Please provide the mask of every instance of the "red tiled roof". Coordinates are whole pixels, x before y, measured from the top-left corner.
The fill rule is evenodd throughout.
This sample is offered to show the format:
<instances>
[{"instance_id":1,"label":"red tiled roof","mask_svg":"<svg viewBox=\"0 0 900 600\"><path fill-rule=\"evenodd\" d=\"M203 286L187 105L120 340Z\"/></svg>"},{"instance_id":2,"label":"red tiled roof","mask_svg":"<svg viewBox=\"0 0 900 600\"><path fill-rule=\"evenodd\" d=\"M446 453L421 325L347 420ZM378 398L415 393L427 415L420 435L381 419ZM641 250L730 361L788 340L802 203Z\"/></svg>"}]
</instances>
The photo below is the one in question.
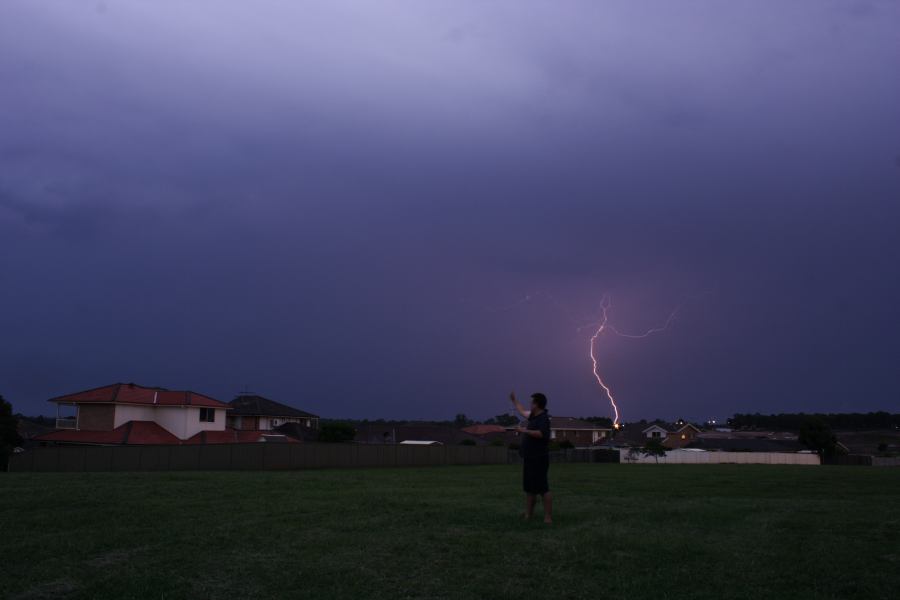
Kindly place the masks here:
<instances>
[{"instance_id":1,"label":"red tiled roof","mask_svg":"<svg viewBox=\"0 0 900 600\"><path fill-rule=\"evenodd\" d=\"M111 444L134 444L138 445L157 444L177 444L182 443L178 438L156 423L151 421L130 421L110 431L68 430L59 430L38 436L34 440L39 441L44 441L106 445Z\"/></svg>"},{"instance_id":2,"label":"red tiled roof","mask_svg":"<svg viewBox=\"0 0 900 600\"><path fill-rule=\"evenodd\" d=\"M134 384L117 383L101 387L52 398L48 401L59 403L112 403L171 406L197 406L221 408L228 408L227 404L207 396L190 391L174 391L156 387L147 387Z\"/></svg>"},{"instance_id":3,"label":"red tiled roof","mask_svg":"<svg viewBox=\"0 0 900 600\"><path fill-rule=\"evenodd\" d=\"M74 430L59 430L35 437L34 441L106 445L143 445L166 444L174 445L195 444L255 443L263 436L271 435L279 438L284 437L284 441L298 443L297 440L271 431L226 429L222 431L202 431L185 440L181 440L156 423L149 421L130 421L111 431Z\"/></svg>"}]
</instances>

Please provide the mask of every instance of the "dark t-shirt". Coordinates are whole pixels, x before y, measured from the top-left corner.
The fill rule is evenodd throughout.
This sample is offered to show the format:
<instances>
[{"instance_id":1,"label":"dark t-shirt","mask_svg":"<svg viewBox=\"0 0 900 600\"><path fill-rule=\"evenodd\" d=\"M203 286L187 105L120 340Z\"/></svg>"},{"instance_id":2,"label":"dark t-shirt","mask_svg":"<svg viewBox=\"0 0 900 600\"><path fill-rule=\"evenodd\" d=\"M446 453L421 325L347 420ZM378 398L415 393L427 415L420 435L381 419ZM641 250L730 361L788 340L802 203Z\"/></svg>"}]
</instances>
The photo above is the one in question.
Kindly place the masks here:
<instances>
[{"instance_id":1,"label":"dark t-shirt","mask_svg":"<svg viewBox=\"0 0 900 600\"><path fill-rule=\"evenodd\" d=\"M544 456L548 454L548 448L551 432L550 419L547 412L543 411L538 415L529 417L526 428L530 430L538 430L542 432L542 438L536 438L526 434L522 434L523 438L521 444L520 453L523 458L535 458Z\"/></svg>"}]
</instances>

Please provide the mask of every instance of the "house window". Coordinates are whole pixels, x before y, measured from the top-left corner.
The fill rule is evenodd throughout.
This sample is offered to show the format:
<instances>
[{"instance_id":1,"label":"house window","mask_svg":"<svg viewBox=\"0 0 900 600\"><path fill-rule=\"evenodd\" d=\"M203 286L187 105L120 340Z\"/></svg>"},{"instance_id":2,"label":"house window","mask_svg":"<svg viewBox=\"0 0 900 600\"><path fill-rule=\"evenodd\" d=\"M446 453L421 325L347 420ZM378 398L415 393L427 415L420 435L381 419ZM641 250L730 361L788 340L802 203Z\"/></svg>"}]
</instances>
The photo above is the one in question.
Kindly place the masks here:
<instances>
[{"instance_id":1,"label":"house window","mask_svg":"<svg viewBox=\"0 0 900 600\"><path fill-rule=\"evenodd\" d=\"M215 409L211 408L199 408L199 418L200 422L215 422Z\"/></svg>"},{"instance_id":2,"label":"house window","mask_svg":"<svg viewBox=\"0 0 900 600\"><path fill-rule=\"evenodd\" d=\"M652 433L652 437L655 438L660 438L661 436L661 432L659 431L653 431Z\"/></svg>"}]
</instances>

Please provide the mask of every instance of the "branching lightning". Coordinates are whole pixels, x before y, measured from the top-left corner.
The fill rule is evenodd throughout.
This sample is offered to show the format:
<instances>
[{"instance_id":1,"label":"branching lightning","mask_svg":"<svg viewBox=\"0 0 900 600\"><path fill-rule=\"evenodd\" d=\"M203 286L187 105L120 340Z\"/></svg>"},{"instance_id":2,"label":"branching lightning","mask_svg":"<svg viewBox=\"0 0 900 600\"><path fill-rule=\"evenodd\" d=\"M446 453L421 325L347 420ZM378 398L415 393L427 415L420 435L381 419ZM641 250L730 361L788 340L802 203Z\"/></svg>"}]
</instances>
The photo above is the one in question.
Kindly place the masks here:
<instances>
[{"instance_id":1,"label":"branching lightning","mask_svg":"<svg viewBox=\"0 0 900 600\"><path fill-rule=\"evenodd\" d=\"M506 312L540 298L544 298L569 317L575 325L583 323L575 330L579 333L589 328L593 331L589 344L589 355L592 366L592 372L593 376L611 405L614 414L613 423L615 429L620 429L620 416L618 403L609 384L605 381L600 372L600 366L596 351L597 343L604 334L629 339L642 339L668 330L681 310L683 303L678 305L668 316L663 324L649 329L641 333L631 333L620 330L610 323L611 295L605 294L601 300L599 310L599 318L591 318L587 324L583 324L585 320L575 320L573 311L547 292L539 291L527 295L512 304L494 310L491 312ZM695 299L710 292L703 292L697 296L687 296L684 301L688 299Z\"/></svg>"},{"instance_id":2,"label":"branching lightning","mask_svg":"<svg viewBox=\"0 0 900 600\"><path fill-rule=\"evenodd\" d=\"M596 341L607 331L619 337L634 339L640 339L645 338L655 333L666 331L680 310L681 306L676 307L670 314L662 326L651 328L641 334L623 333L609 323L609 313L611 306L611 298L608 294L601 299L599 322L595 323L597 328L590 339L589 353L592 364L592 372L595 379L604 392L612 407L614 414L613 425L616 430L620 428L618 405L610 387L603 379L599 371L599 364L595 352Z\"/></svg>"}]
</instances>

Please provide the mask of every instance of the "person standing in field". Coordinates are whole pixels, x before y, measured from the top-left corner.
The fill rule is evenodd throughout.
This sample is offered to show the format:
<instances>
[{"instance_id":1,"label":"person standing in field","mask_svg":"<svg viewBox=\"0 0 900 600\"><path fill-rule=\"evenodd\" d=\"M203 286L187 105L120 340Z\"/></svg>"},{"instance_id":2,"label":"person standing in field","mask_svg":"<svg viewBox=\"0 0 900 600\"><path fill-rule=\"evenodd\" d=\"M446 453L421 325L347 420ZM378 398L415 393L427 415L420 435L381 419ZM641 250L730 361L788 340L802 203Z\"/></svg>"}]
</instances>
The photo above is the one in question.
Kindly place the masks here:
<instances>
[{"instance_id":1,"label":"person standing in field","mask_svg":"<svg viewBox=\"0 0 900 600\"><path fill-rule=\"evenodd\" d=\"M535 393L531 395L531 411L526 411L524 407L516 398L515 393L511 391L510 399L518 413L527 419L527 427L517 427L516 431L522 435L520 454L523 459L523 486L526 498L524 519L528 520L532 517L537 496L541 495L544 513L544 523L552 524L552 495L549 490L548 478L549 462L549 443L551 432L550 419L546 409L547 399L543 393Z\"/></svg>"}]
</instances>

